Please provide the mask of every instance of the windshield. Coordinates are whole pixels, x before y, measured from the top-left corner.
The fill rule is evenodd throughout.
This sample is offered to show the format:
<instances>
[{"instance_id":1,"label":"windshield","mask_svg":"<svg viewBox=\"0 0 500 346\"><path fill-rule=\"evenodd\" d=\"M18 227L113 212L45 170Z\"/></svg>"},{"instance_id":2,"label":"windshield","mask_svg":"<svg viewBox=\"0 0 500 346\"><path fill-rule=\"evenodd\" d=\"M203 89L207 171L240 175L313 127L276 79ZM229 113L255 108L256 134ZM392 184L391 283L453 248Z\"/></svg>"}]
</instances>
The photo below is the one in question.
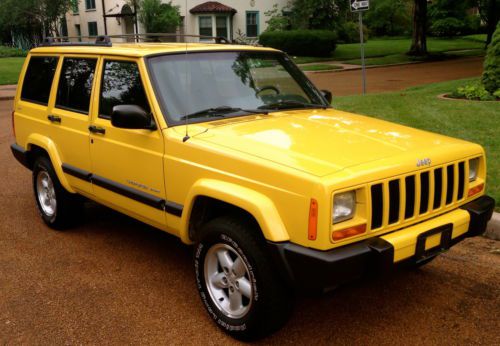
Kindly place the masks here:
<instances>
[{"instance_id":1,"label":"windshield","mask_svg":"<svg viewBox=\"0 0 500 346\"><path fill-rule=\"evenodd\" d=\"M241 116L253 113L265 113L282 109L290 109L320 107L328 106L321 94L285 54L270 52L246 52L208 52L157 56L149 59L149 71L163 112L169 125L198 122L225 117Z\"/></svg>"}]
</instances>

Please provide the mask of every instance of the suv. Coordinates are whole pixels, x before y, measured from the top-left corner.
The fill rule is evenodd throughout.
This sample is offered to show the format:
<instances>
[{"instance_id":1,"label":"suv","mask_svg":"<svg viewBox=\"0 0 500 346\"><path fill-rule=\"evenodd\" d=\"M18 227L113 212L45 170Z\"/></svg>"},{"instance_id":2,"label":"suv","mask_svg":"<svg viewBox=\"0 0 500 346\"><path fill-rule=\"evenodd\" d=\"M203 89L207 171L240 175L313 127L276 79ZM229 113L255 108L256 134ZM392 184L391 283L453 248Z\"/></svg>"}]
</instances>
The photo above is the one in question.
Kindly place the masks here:
<instances>
[{"instance_id":1,"label":"suv","mask_svg":"<svg viewBox=\"0 0 500 346\"><path fill-rule=\"evenodd\" d=\"M53 229L64 229L75 223L81 213L83 196L179 237L186 244L194 244L194 269L197 288L207 312L220 328L238 339L260 338L282 326L290 314L295 291L325 290L363 275L385 273L400 265L420 266L465 238L483 234L496 202L485 194L486 162L483 148L475 144L331 108L331 94L319 91L284 53L269 48L219 44L132 43L114 44L102 37L94 44L49 43L30 51L19 79L13 118L16 143L11 146L15 158L32 171L35 200L44 222Z\"/></svg>"}]
</instances>

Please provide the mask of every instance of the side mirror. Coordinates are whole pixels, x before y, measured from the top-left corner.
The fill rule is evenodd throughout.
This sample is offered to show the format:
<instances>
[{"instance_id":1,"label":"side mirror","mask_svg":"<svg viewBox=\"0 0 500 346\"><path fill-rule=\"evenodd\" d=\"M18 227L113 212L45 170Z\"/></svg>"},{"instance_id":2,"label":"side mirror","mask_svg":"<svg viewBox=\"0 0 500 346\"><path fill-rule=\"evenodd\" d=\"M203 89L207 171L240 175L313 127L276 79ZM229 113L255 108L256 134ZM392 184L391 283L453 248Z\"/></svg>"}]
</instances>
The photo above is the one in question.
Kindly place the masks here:
<instances>
[{"instance_id":1,"label":"side mirror","mask_svg":"<svg viewBox=\"0 0 500 346\"><path fill-rule=\"evenodd\" d=\"M114 127L128 129L144 129L155 130L156 126L150 113L146 112L142 107L135 105L118 105L113 107L111 118L111 122Z\"/></svg>"},{"instance_id":2,"label":"side mirror","mask_svg":"<svg viewBox=\"0 0 500 346\"><path fill-rule=\"evenodd\" d=\"M321 92L323 96L328 102L330 104L331 104L333 100L333 96L331 91L327 90L321 90Z\"/></svg>"}]
</instances>

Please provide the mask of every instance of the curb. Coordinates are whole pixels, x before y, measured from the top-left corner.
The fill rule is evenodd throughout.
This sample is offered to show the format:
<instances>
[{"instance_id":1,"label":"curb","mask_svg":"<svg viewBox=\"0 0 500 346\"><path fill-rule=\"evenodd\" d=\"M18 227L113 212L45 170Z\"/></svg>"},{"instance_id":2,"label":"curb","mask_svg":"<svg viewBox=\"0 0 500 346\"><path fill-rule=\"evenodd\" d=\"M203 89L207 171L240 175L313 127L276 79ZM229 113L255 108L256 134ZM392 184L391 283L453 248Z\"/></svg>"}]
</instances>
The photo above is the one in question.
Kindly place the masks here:
<instances>
[{"instance_id":1,"label":"curb","mask_svg":"<svg viewBox=\"0 0 500 346\"><path fill-rule=\"evenodd\" d=\"M0 101L13 100L14 98L14 96L0 96Z\"/></svg>"},{"instance_id":2,"label":"curb","mask_svg":"<svg viewBox=\"0 0 500 346\"><path fill-rule=\"evenodd\" d=\"M484 234L485 237L494 240L500 240L500 213L494 212L491 219L488 224L486 232Z\"/></svg>"}]
</instances>

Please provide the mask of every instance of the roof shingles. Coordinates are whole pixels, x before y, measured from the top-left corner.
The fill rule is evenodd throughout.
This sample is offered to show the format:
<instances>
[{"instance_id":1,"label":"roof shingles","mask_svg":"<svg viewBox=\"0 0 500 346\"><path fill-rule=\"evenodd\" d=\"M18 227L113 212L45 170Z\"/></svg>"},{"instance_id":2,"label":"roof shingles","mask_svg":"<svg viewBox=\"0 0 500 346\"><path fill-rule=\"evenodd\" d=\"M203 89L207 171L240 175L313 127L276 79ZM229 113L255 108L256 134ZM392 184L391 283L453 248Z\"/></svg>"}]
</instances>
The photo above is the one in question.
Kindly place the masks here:
<instances>
[{"instance_id":1,"label":"roof shingles","mask_svg":"<svg viewBox=\"0 0 500 346\"><path fill-rule=\"evenodd\" d=\"M194 7L190 10L190 13L194 14L205 13L229 13L234 14L238 11L237 10L233 8L218 2L214 1L209 1L198 5Z\"/></svg>"}]
</instances>

